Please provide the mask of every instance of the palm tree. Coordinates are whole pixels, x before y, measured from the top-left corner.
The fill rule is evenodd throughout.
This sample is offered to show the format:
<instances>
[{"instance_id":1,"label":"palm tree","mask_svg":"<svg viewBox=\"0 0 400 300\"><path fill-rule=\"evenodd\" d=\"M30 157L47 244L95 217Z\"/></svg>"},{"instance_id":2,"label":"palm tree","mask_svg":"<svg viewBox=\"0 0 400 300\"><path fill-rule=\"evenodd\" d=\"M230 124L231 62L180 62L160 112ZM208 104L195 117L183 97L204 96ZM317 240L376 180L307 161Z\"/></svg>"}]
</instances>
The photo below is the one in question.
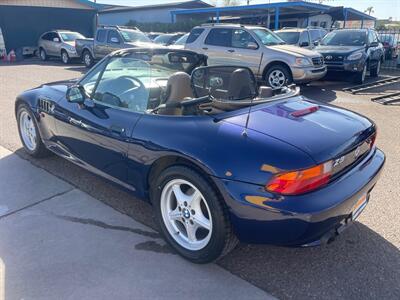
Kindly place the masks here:
<instances>
[{"instance_id":1,"label":"palm tree","mask_svg":"<svg viewBox=\"0 0 400 300\"><path fill-rule=\"evenodd\" d=\"M374 12L374 10L372 6L368 7L367 10L366 8L364 12L369 14L370 16L372 12L373 14Z\"/></svg>"}]
</instances>

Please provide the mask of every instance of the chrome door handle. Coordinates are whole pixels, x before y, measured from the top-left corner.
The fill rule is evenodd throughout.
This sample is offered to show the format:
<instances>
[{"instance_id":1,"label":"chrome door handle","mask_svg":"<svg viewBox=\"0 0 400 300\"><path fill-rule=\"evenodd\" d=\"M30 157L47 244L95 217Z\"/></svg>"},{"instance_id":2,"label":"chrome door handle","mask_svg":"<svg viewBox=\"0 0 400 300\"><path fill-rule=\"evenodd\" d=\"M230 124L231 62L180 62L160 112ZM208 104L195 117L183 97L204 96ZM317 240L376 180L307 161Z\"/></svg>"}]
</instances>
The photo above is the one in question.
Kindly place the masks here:
<instances>
[{"instance_id":1,"label":"chrome door handle","mask_svg":"<svg viewBox=\"0 0 400 300\"><path fill-rule=\"evenodd\" d=\"M117 134L122 135L125 133L125 128L115 125L111 125L109 128L109 130L113 133Z\"/></svg>"}]
</instances>

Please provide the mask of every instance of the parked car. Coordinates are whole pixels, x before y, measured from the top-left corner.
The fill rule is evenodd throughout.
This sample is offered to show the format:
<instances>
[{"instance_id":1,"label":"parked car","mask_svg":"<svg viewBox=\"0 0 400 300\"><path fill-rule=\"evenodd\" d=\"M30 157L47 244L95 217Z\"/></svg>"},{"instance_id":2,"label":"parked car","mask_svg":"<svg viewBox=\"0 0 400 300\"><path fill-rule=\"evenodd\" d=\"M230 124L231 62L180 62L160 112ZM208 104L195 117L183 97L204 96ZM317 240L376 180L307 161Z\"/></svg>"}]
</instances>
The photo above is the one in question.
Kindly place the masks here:
<instances>
[{"instance_id":1,"label":"parked car","mask_svg":"<svg viewBox=\"0 0 400 300\"><path fill-rule=\"evenodd\" d=\"M328 72L345 72L353 75L353 82L360 84L364 82L368 70L370 72L370 76L377 77L380 72L381 64L384 60L384 50L383 46L379 41L377 34L374 29L341 29L339 30L335 30L329 33L321 40L320 45L315 48L315 50L322 54L328 69Z\"/></svg>"},{"instance_id":2,"label":"parked car","mask_svg":"<svg viewBox=\"0 0 400 300\"><path fill-rule=\"evenodd\" d=\"M182 256L196 263L210 262L229 252L239 240L250 243L264 243L293 246L297 245L310 246L330 242L355 220L368 203L370 193L377 181L386 157L375 145L376 127L372 121L356 113L299 96L299 89L293 86L274 89L267 87L257 88L254 74L247 67L225 66L206 66L208 57L186 50L173 50L165 48L137 48L113 52L80 79L46 84L23 93L16 98L15 109L21 140L27 153L35 157L43 157L52 152L123 187L134 195L152 203L162 233L169 244Z\"/></svg>"},{"instance_id":3,"label":"parked car","mask_svg":"<svg viewBox=\"0 0 400 300\"><path fill-rule=\"evenodd\" d=\"M325 77L326 71L322 56L318 53L310 50L288 45L278 36L266 28L254 26L247 26L231 24L206 24L193 28L185 44L185 49L191 50L208 55L210 65L227 64L239 65L249 67L258 79L265 82L270 86L274 88L280 88L285 85L293 82L298 83L305 83Z\"/></svg>"},{"instance_id":4,"label":"parked car","mask_svg":"<svg viewBox=\"0 0 400 300\"><path fill-rule=\"evenodd\" d=\"M322 28L312 27L306 28L284 28L280 30L274 31L278 36L288 44L306 48L309 49L314 49L319 43L322 38L327 34L327 30Z\"/></svg>"},{"instance_id":5,"label":"parked car","mask_svg":"<svg viewBox=\"0 0 400 300\"><path fill-rule=\"evenodd\" d=\"M78 39L84 39L85 37L81 34L77 32L70 31L64 30L53 30L55 31L46 32L40 37L38 42L39 56L42 61L46 61L50 57L54 57L61 58L61 61L65 64L67 64L72 60L70 59L79 58L78 54L75 47L75 41Z\"/></svg>"},{"instance_id":6,"label":"parked car","mask_svg":"<svg viewBox=\"0 0 400 300\"><path fill-rule=\"evenodd\" d=\"M385 51L385 58L389 60L394 59L392 58L397 58L400 48L400 42L398 38L397 38L395 34L385 33L387 34L379 34L379 39L382 43ZM400 35L399 33L396 34Z\"/></svg>"},{"instance_id":7,"label":"parked car","mask_svg":"<svg viewBox=\"0 0 400 300\"><path fill-rule=\"evenodd\" d=\"M154 39L154 43L165 46L169 46L173 44L180 38L185 34L183 33L167 33L169 34L164 34L160 35Z\"/></svg>"},{"instance_id":8,"label":"parked car","mask_svg":"<svg viewBox=\"0 0 400 300\"><path fill-rule=\"evenodd\" d=\"M169 48L174 49L184 49L185 45L189 35L189 33L186 33L186 34L182 36L171 45L170 44Z\"/></svg>"},{"instance_id":9,"label":"parked car","mask_svg":"<svg viewBox=\"0 0 400 300\"><path fill-rule=\"evenodd\" d=\"M136 28L120 26L102 26L97 29L95 36L95 39L76 39L76 47L77 53L81 58L86 67L90 68L97 61L103 58L110 53L117 50L147 45L148 46L152 44L152 42L146 35Z\"/></svg>"},{"instance_id":10,"label":"parked car","mask_svg":"<svg viewBox=\"0 0 400 300\"><path fill-rule=\"evenodd\" d=\"M164 34L160 32L148 32L150 33L146 33L146 35L149 39L153 40L160 35Z\"/></svg>"}]
</instances>

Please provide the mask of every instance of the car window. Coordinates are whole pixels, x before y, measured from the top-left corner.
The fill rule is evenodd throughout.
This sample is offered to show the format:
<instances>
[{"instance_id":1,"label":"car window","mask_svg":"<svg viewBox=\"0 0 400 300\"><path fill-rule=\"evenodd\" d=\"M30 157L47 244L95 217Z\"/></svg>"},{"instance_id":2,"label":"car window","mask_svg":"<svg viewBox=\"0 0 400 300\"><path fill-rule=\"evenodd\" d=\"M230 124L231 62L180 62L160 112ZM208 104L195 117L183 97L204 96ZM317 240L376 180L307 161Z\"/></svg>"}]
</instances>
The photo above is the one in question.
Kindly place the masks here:
<instances>
[{"instance_id":1,"label":"car window","mask_svg":"<svg viewBox=\"0 0 400 300\"><path fill-rule=\"evenodd\" d=\"M107 62L107 59L104 59L103 61L99 63L92 69L87 73L79 83L84 89L87 96L87 97L91 97L93 91L95 87L97 81Z\"/></svg>"},{"instance_id":2,"label":"car window","mask_svg":"<svg viewBox=\"0 0 400 300\"><path fill-rule=\"evenodd\" d=\"M311 42L315 42L320 40L321 37L320 34L319 30L310 30L310 32Z\"/></svg>"},{"instance_id":3,"label":"car window","mask_svg":"<svg viewBox=\"0 0 400 300\"><path fill-rule=\"evenodd\" d=\"M47 33L43 35L42 38L44 40L49 40L47 41L51 40L51 38L50 40L51 34L49 33Z\"/></svg>"},{"instance_id":4,"label":"car window","mask_svg":"<svg viewBox=\"0 0 400 300\"><path fill-rule=\"evenodd\" d=\"M151 41L143 32L135 30L121 30L120 32L125 42L146 42L150 43Z\"/></svg>"},{"instance_id":5,"label":"car window","mask_svg":"<svg viewBox=\"0 0 400 300\"><path fill-rule=\"evenodd\" d=\"M184 35L177 40L175 41L174 45L185 45L186 42L188 38L189 34L186 34Z\"/></svg>"},{"instance_id":6,"label":"car window","mask_svg":"<svg viewBox=\"0 0 400 300\"><path fill-rule=\"evenodd\" d=\"M198 37L203 33L204 29L202 28L194 28L196 29L192 29L187 39L186 43L188 44L192 43L197 40Z\"/></svg>"},{"instance_id":7,"label":"car window","mask_svg":"<svg viewBox=\"0 0 400 300\"><path fill-rule=\"evenodd\" d=\"M97 31L97 35L96 39L98 42L102 42L102 43L106 41L106 39L107 31L105 30L99 30Z\"/></svg>"},{"instance_id":8,"label":"car window","mask_svg":"<svg viewBox=\"0 0 400 300\"><path fill-rule=\"evenodd\" d=\"M117 31L113 30L109 30L108 34L107 43L120 43L120 39L118 34ZM116 40L114 41L119 41L117 42L113 42L114 38Z\"/></svg>"},{"instance_id":9,"label":"car window","mask_svg":"<svg viewBox=\"0 0 400 300\"><path fill-rule=\"evenodd\" d=\"M299 45L303 45L301 44L305 45L305 43L309 44L310 43L309 38L309 33L307 31L303 31L300 35L299 41Z\"/></svg>"},{"instance_id":10,"label":"car window","mask_svg":"<svg viewBox=\"0 0 400 300\"><path fill-rule=\"evenodd\" d=\"M293 32L287 31L284 31L275 33L283 40L287 43L293 45L300 43L299 38L300 38L300 34L299 32L291 31Z\"/></svg>"},{"instance_id":11,"label":"car window","mask_svg":"<svg viewBox=\"0 0 400 300\"><path fill-rule=\"evenodd\" d=\"M210 45L226 47L231 47L232 35L232 29L220 28L213 28L215 29L211 29L205 40L205 44Z\"/></svg>"},{"instance_id":12,"label":"car window","mask_svg":"<svg viewBox=\"0 0 400 300\"><path fill-rule=\"evenodd\" d=\"M269 30L265 29L254 29L253 31L264 45L269 46L286 44L278 35L274 33Z\"/></svg>"},{"instance_id":13,"label":"car window","mask_svg":"<svg viewBox=\"0 0 400 300\"><path fill-rule=\"evenodd\" d=\"M161 35L159 36L154 39L154 43L161 44L166 44L170 43L170 41L173 36L171 35Z\"/></svg>"},{"instance_id":14,"label":"car window","mask_svg":"<svg viewBox=\"0 0 400 300\"><path fill-rule=\"evenodd\" d=\"M68 42L75 41L77 39L82 39L85 37L79 33L75 32L61 32L60 35L62 39L64 42Z\"/></svg>"},{"instance_id":15,"label":"car window","mask_svg":"<svg viewBox=\"0 0 400 300\"><path fill-rule=\"evenodd\" d=\"M233 30L232 37L232 47L239 48L248 48L249 43L253 43L257 44L257 43L250 33L245 30L241 29L235 29L237 30Z\"/></svg>"}]
</instances>

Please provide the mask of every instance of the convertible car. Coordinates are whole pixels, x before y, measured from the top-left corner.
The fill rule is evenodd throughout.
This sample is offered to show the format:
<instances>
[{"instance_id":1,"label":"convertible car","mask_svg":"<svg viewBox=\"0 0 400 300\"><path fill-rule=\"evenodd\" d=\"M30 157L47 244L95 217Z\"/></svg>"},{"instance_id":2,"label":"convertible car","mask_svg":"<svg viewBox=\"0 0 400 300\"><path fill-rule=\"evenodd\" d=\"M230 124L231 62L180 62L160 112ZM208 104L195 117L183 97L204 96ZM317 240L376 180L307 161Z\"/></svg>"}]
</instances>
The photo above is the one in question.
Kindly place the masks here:
<instances>
[{"instance_id":1,"label":"convertible car","mask_svg":"<svg viewBox=\"0 0 400 300\"><path fill-rule=\"evenodd\" d=\"M46 84L18 95L15 110L21 140L26 151L35 158L54 153L123 187L139 198L146 199L153 205L162 233L167 241L180 255L195 263L206 263L217 259L232 250L239 240L248 243L264 243L287 246L312 246L330 242L354 221L368 203L370 193L377 181L385 161L385 155L375 146L376 126L372 121L356 113L303 98L295 86L273 89L258 85L249 69L238 66L207 66L207 56L183 50L137 48L117 51L104 58L81 79Z\"/></svg>"}]
</instances>

